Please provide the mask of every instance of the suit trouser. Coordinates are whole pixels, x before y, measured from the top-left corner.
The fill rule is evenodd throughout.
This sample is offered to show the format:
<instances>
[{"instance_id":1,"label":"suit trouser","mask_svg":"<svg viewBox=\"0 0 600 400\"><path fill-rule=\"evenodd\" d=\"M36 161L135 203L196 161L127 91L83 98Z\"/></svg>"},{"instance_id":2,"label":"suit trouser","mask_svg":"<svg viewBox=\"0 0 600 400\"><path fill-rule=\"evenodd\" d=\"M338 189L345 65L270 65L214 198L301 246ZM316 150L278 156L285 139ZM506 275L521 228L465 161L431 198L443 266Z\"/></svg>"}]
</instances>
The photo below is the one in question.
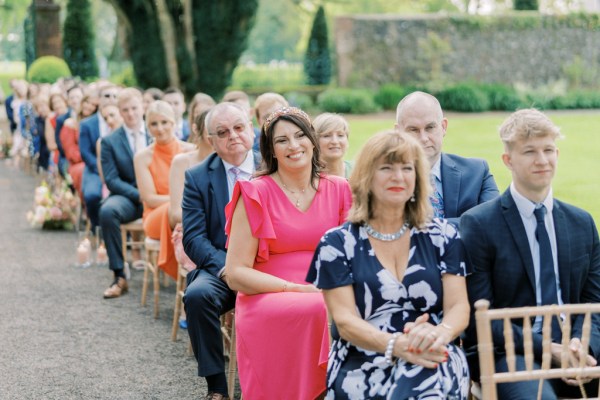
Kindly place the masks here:
<instances>
[{"instance_id":1,"label":"suit trouser","mask_svg":"<svg viewBox=\"0 0 600 400\"><path fill-rule=\"evenodd\" d=\"M537 394L539 382L537 379L532 381L527 381L499 384L497 386L498 399L507 400L529 400L537 398ZM578 386L569 386L560 379L544 380L541 399L546 400L555 400L559 396L563 397L578 398L583 397ZM496 354L496 372L508 372L506 357L498 357ZM585 385L588 396L597 394L598 381L595 380ZM516 370L525 370L525 363L523 355L516 355ZM540 369L540 364L534 361L534 369Z\"/></svg>"},{"instance_id":2,"label":"suit trouser","mask_svg":"<svg viewBox=\"0 0 600 400\"><path fill-rule=\"evenodd\" d=\"M92 228L94 228L99 225L99 212L102 199L102 182L99 175L90 170L86 165L83 172L82 183L82 192L86 208L86 212L91 224Z\"/></svg>"},{"instance_id":3,"label":"suit trouser","mask_svg":"<svg viewBox=\"0 0 600 400\"><path fill-rule=\"evenodd\" d=\"M187 288L183 299L185 308L189 334L194 354L198 363L198 376L209 376L224 372L223 342L220 323L220 316L235 307L235 292L230 289L225 282L205 270L197 269L190 272L187 276Z\"/></svg>"},{"instance_id":4,"label":"suit trouser","mask_svg":"<svg viewBox=\"0 0 600 400\"><path fill-rule=\"evenodd\" d=\"M122 241L120 227L121 223L127 223L142 217L143 207L141 203L135 203L125 196L117 195L110 195L101 205L99 218L103 236L109 260L109 268L114 271L123 270L124 264L122 249Z\"/></svg>"}]
</instances>

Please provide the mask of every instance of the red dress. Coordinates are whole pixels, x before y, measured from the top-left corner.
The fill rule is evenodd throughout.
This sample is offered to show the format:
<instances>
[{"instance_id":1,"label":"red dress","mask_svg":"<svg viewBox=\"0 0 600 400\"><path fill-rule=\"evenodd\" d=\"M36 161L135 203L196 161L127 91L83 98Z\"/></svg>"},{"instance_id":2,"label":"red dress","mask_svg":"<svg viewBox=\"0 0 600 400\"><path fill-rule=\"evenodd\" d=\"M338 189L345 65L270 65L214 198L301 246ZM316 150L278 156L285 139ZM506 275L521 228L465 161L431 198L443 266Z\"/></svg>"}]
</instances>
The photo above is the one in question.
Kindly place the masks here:
<instances>
[{"instance_id":1,"label":"red dress","mask_svg":"<svg viewBox=\"0 0 600 400\"><path fill-rule=\"evenodd\" d=\"M252 295L238 293L235 310L238 370L243 397L254 400L265 399L313 399L324 391L329 348L328 319L322 293L275 292ZM231 218L239 197L243 199L253 236L259 239L258 251L253 268L292 282L304 284L314 251L320 239L326 231L343 223L351 204L350 188L346 180L335 176L322 176L319 182L318 190L308 210L304 212L296 207L270 176L264 176L251 181L237 181L232 198L226 209L227 220L226 231L229 235Z\"/></svg>"},{"instance_id":2,"label":"red dress","mask_svg":"<svg viewBox=\"0 0 600 400\"><path fill-rule=\"evenodd\" d=\"M82 177L85 166L80 153L79 144L79 129L67 126L63 126L61 130L59 138L65 154L65 157L69 163L68 172L72 179L74 187L82 200L83 200L82 189Z\"/></svg>"}]
</instances>

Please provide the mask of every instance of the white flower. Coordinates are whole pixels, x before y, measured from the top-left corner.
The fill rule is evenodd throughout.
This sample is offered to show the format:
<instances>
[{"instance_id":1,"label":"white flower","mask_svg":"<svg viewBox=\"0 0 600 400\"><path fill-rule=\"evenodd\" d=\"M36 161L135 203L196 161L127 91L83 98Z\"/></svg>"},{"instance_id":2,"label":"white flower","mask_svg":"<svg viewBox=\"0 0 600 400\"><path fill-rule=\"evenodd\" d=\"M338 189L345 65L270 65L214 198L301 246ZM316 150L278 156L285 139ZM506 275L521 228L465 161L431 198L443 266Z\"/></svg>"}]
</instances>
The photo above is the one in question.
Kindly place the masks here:
<instances>
[{"instance_id":1,"label":"white flower","mask_svg":"<svg viewBox=\"0 0 600 400\"><path fill-rule=\"evenodd\" d=\"M421 297L425 299L426 305L426 309L427 309L434 305L438 298L436 294L431 288L431 287L426 281L421 281L409 286L408 291L409 297L413 298L417 298Z\"/></svg>"},{"instance_id":2,"label":"white flower","mask_svg":"<svg viewBox=\"0 0 600 400\"><path fill-rule=\"evenodd\" d=\"M348 259L350 260L350 259L354 258L354 249L356 245L356 240L353 234L348 230L344 229L342 232L344 236L344 250Z\"/></svg>"},{"instance_id":3,"label":"white flower","mask_svg":"<svg viewBox=\"0 0 600 400\"><path fill-rule=\"evenodd\" d=\"M330 245L328 245L320 247L319 258L320 260L329 262L333 261L338 257L343 256L343 253L334 247Z\"/></svg>"},{"instance_id":4,"label":"white flower","mask_svg":"<svg viewBox=\"0 0 600 400\"><path fill-rule=\"evenodd\" d=\"M393 302L397 302L401 297L406 296L406 290L403 285L400 284L392 277L390 272L385 269L383 269L377 273L378 278L381 284L380 292L383 299L388 300Z\"/></svg>"},{"instance_id":5,"label":"white flower","mask_svg":"<svg viewBox=\"0 0 600 400\"><path fill-rule=\"evenodd\" d=\"M361 400L366 398L364 393L367 387L365 383L366 378L364 373L360 370L349 371L342 383L342 388L348 395L348 400Z\"/></svg>"}]
</instances>

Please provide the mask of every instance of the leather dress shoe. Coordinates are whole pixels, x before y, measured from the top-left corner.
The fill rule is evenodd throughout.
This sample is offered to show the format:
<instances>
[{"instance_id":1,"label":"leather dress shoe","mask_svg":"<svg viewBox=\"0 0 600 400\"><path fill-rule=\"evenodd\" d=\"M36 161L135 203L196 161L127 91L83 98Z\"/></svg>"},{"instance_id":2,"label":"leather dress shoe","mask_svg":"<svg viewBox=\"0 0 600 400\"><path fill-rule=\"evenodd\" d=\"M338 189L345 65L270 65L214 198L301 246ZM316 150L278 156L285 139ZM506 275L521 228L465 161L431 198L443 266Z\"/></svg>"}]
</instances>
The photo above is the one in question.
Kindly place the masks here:
<instances>
[{"instance_id":1,"label":"leather dress shoe","mask_svg":"<svg viewBox=\"0 0 600 400\"><path fill-rule=\"evenodd\" d=\"M205 400L230 400L230 398L223 395L219 393L213 392L209 392L205 398Z\"/></svg>"},{"instance_id":2,"label":"leather dress shoe","mask_svg":"<svg viewBox=\"0 0 600 400\"><path fill-rule=\"evenodd\" d=\"M104 294L104 298L106 299L119 297L120 296L128 291L128 284L126 279L122 277L118 277L109 288L105 290Z\"/></svg>"}]
</instances>

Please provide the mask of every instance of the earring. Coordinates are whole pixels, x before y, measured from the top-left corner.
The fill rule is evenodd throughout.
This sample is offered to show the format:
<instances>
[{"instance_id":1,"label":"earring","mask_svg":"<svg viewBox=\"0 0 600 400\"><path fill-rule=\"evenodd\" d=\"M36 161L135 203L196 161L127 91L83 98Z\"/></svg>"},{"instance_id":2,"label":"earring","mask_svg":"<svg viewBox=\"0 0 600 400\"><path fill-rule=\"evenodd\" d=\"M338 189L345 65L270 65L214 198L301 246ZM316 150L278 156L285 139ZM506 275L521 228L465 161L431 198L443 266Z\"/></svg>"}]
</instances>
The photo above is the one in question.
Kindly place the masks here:
<instances>
[{"instance_id":1,"label":"earring","mask_svg":"<svg viewBox=\"0 0 600 400\"><path fill-rule=\"evenodd\" d=\"M415 201L415 195L413 194L410 199L410 202L414 203Z\"/></svg>"}]
</instances>

